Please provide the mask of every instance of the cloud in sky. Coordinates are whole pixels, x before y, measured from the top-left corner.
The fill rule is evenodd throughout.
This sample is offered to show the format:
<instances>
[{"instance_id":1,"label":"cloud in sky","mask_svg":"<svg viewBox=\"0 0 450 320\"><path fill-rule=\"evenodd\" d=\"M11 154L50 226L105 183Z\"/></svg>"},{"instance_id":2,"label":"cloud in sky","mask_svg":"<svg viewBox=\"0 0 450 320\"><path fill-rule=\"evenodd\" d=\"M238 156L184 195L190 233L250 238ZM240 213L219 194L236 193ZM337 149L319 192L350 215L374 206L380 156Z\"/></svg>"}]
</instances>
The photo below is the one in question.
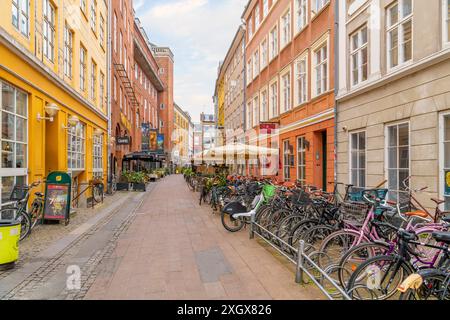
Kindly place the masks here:
<instances>
[{"instance_id":1,"label":"cloud in sky","mask_svg":"<svg viewBox=\"0 0 450 320\"><path fill-rule=\"evenodd\" d=\"M214 112L212 99L219 61L224 59L230 44L241 22L241 15L248 0L135 0L134 5L137 16L141 21L151 41L162 46L169 46L175 54L175 78L174 89L175 101L185 110L189 112L194 120L198 121L201 112Z\"/></svg>"}]
</instances>

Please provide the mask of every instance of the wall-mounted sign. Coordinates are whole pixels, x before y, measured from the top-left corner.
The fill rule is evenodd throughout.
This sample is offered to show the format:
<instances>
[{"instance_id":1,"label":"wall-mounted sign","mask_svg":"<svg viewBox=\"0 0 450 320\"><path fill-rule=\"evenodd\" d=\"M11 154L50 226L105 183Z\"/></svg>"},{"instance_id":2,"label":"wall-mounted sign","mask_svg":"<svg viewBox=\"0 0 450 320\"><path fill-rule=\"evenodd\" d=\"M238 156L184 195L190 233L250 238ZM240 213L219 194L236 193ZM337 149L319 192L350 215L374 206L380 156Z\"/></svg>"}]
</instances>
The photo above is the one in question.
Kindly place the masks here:
<instances>
[{"instance_id":1,"label":"wall-mounted sign","mask_svg":"<svg viewBox=\"0 0 450 320\"><path fill-rule=\"evenodd\" d=\"M159 151L163 151L164 149L164 134L158 134L157 137L157 150Z\"/></svg>"},{"instance_id":2,"label":"wall-mounted sign","mask_svg":"<svg viewBox=\"0 0 450 320\"><path fill-rule=\"evenodd\" d=\"M151 129L149 133L149 150L152 151L157 151L158 147L157 141L158 131L153 129Z\"/></svg>"},{"instance_id":3,"label":"wall-mounted sign","mask_svg":"<svg viewBox=\"0 0 450 320\"><path fill-rule=\"evenodd\" d=\"M49 220L65 220L67 226L70 219L70 212L71 190L71 177L67 173L61 172L53 172L48 175L45 195L44 212L44 219Z\"/></svg>"},{"instance_id":4,"label":"wall-mounted sign","mask_svg":"<svg viewBox=\"0 0 450 320\"><path fill-rule=\"evenodd\" d=\"M116 139L117 145L130 145L130 137L126 136L124 137L117 137Z\"/></svg>"},{"instance_id":5,"label":"wall-mounted sign","mask_svg":"<svg viewBox=\"0 0 450 320\"><path fill-rule=\"evenodd\" d=\"M142 151L146 151L150 150L150 123L142 123L141 127L142 129Z\"/></svg>"}]
</instances>

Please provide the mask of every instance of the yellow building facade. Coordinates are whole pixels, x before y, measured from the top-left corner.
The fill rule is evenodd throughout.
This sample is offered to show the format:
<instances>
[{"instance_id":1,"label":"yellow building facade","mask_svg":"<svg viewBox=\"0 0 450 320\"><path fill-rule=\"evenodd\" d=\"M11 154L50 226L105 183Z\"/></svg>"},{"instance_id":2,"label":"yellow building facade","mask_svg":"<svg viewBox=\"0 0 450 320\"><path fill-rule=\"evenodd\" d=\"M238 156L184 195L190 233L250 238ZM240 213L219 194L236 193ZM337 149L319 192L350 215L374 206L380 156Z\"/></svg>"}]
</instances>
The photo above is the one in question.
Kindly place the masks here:
<instances>
[{"instance_id":1,"label":"yellow building facade","mask_svg":"<svg viewBox=\"0 0 450 320\"><path fill-rule=\"evenodd\" d=\"M0 9L3 14L0 23L0 101L2 119L2 156L0 169L1 189L0 193L3 203L6 201L14 184L29 183L43 180L51 171L64 171L71 175L76 188L97 176L106 182L107 168L108 121L107 112L107 57L108 11L105 0L1 0Z\"/></svg>"},{"instance_id":2,"label":"yellow building facade","mask_svg":"<svg viewBox=\"0 0 450 320\"><path fill-rule=\"evenodd\" d=\"M175 153L173 158L177 165L184 165L190 161L189 156L189 128L191 120L189 115L184 111L177 105L175 103L174 114L174 138L173 140Z\"/></svg>"}]
</instances>

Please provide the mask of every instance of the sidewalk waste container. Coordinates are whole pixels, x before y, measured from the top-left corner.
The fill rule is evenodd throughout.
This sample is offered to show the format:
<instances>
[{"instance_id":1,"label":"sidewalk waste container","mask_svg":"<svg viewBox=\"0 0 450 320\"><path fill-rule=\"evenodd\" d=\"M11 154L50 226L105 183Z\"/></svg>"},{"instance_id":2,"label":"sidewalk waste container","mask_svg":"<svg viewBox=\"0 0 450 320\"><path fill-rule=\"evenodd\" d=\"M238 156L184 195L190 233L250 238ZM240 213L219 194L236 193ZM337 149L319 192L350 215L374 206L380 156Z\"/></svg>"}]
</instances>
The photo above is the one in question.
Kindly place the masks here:
<instances>
[{"instance_id":1,"label":"sidewalk waste container","mask_svg":"<svg viewBox=\"0 0 450 320\"><path fill-rule=\"evenodd\" d=\"M18 221L5 220L1 221L0 219L0 269L10 268L13 267L19 256L19 241L20 237L21 225Z\"/></svg>"}]
</instances>

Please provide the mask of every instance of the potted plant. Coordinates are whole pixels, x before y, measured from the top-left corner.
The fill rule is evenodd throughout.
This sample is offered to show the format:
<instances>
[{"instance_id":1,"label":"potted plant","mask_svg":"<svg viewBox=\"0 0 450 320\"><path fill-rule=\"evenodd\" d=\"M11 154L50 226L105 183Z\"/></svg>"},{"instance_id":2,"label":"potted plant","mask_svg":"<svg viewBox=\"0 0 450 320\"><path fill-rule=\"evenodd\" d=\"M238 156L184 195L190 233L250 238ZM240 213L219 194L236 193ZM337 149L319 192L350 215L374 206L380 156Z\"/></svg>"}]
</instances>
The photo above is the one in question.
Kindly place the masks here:
<instances>
[{"instance_id":1,"label":"potted plant","mask_svg":"<svg viewBox=\"0 0 450 320\"><path fill-rule=\"evenodd\" d=\"M116 190L119 191L128 191L131 189L130 186L130 173L125 171L126 172L123 172L119 180L120 181L116 183Z\"/></svg>"},{"instance_id":2,"label":"potted plant","mask_svg":"<svg viewBox=\"0 0 450 320\"><path fill-rule=\"evenodd\" d=\"M145 173L141 172L134 172L131 174L130 181L133 186L133 190L136 191L143 191L145 192L146 190Z\"/></svg>"}]
</instances>

